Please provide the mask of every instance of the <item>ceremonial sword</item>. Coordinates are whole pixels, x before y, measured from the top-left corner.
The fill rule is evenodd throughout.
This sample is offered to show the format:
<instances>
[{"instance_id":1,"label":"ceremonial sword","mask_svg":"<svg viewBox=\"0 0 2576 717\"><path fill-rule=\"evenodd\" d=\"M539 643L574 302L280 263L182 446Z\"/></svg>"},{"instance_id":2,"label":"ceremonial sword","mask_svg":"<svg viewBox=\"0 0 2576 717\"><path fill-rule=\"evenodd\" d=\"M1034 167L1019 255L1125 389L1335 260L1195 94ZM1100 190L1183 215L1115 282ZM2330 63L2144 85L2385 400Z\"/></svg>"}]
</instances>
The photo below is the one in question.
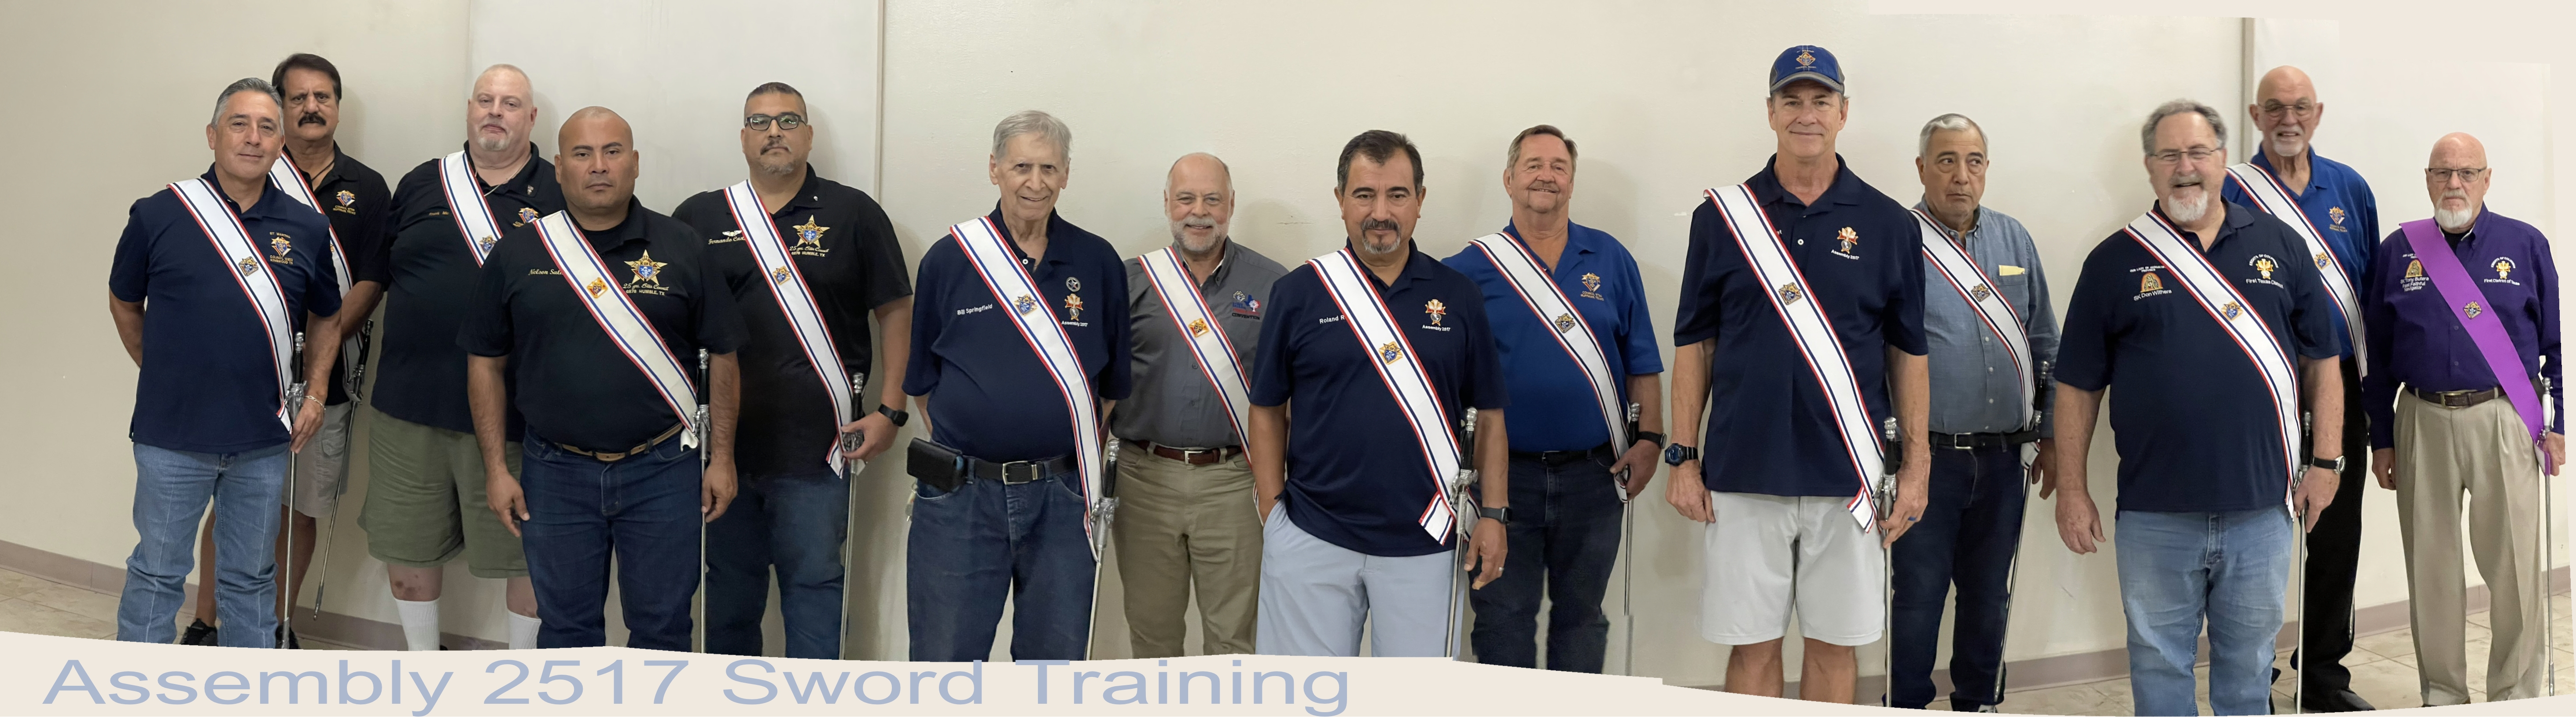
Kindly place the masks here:
<instances>
[{"instance_id":1,"label":"ceremonial sword","mask_svg":"<svg viewBox=\"0 0 2576 717\"><path fill-rule=\"evenodd\" d=\"M1114 494L1117 481L1117 453L1120 447L1119 439L1110 434L1104 445L1104 464L1100 495L1093 502L1089 509L1092 513L1094 528L1089 536L1095 559L1090 611L1086 631L1085 660L1093 659L1097 645L1097 619L1100 609L1101 574L1110 544L1108 538L1118 501Z\"/></svg>"},{"instance_id":2,"label":"ceremonial sword","mask_svg":"<svg viewBox=\"0 0 2576 717\"><path fill-rule=\"evenodd\" d=\"M281 520L285 539L287 565L278 573L283 597L275 607L279 620L279 630L274 636L276 649L285 649L288 644L289 624L293 599L292 582L293 541L291 518L297 481L293 440L293 418L288 425L290 431L285 472L287 516ZM300 414L308 388L307 382L296 380L289 383L286 398L290 417ZM296 378L301 378L305 334L298 330L293 337L293 355L290 366Z\"/></svg>"},{"instance_id":3,"label":"ceremonial sword","mask_svg":"<svg viewBox=\"0 0 2576 717\"><path fill-rule=\"evenodd\" d=\"M1633 556L1633 528L1632 493L1629 485L1632 469L1623 469L1615 478L1614 488L1622 504L1621 539L1622 608L1624 628L1623 647L1623 674L1634 676L1634 649L1633 574L1635 567ZM1626 404L1626 421L1629 429L1625 441L1614 445L1633 444L1641 411L1640 403L1630 402Z\"/></svg>"},{"instance_id":4,"label":"ceremonial sword","mask_svg":"<svg viewBox=\"0 0 2576 717\"><path fill-rule=\"evenodd\" d=\"M844 573L841 600L837 608L839 612L840 636L846 646L847 640L847 613L850 604L851 568L854 561L853 536L849 524L856 514L857 494L854 480L864 469L866 462L846 455L856 451L865 440L863 431L840 433L838 448L843 454L844 466L841 476L844 481L847 509L842 526L844 531L842 553ZM851 408L855 410L864 391L865 372L852 372L850 376Z\"/></svg>"},{"instance_id":5,"label":"ceremonial sword","mask_svg":"<svg viewBox=\"0 0 2576 717\"><path fill-rule=\"evenodd\" d=\"M1478 484L1478 471L1474 468L1475 448L1476 414L1473 409L1466 409L1461 419L1460 466L1452 481L1451 506L1459 544L1452 547L1453 565L1444 648L1447 657L1454 660L1461 657L1460 630L1466 599L1466 584L1459 577L1469 569L1464 558L1478 520L1475 500L1470 490Z\"/></svg>"},{"instance_id":6,"label":"ceremonial sword","mask_svg":"<svg viewBox=\"0 0 2576 717\"><path fill-rule=\"evenodd\" d=\"M362 390L374 323L372 319L365 319L357 335L349 339L349 345L355 345L354 358L343 358L348 370L345 388L352 406L363 404ZM316 567L320 574L316 579L316 598L311 615L318 620L324 597L327 593L328 567L336 535L338 496L335 492L328 524L322 527L323 539L320 548L320 565ZM344 488L348 471L343 469L341 477ZM291 514L287 528L291 533Z\"/></svg>"},{"instance_id":7,"label":"ceremonial sword","mask_svg":"<svg viewBox=\"0 0 2576 717\"><path fill-rule=\"evenodd\" d=\"M713 390L709 367L710 355L707 349L701 348L698 353L698 379L703 392L693 417L683 417L692 423L683 429L696 434L701 467L702 493L704 473L710 464L708 413ZM710 521L702 518L700 525L699 563L700 579L694 598L694 630L699 643L699 652L703 652L706 627L704 615L706 574L707 526Z\"/></svg>"}]
</instances>

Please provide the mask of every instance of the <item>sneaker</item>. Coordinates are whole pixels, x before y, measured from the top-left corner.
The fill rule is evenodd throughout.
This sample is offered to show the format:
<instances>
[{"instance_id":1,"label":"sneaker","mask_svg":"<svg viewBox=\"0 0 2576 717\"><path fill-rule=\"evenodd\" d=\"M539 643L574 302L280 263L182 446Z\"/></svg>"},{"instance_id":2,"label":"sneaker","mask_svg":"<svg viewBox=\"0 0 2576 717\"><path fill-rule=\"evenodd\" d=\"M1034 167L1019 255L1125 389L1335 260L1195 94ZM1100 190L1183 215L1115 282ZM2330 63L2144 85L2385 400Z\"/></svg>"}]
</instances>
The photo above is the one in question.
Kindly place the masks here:
<instances>
[{"instance_id":1,"label":"sneaker","mask_svg":"<svg viewBox=\"0 0 2576 717\"><path fill-rule=\"evenodd\" d=\"M205 622L201 619L193 620L191 625L186 628L178 643L182 645L194 645L209 646L217 644L217 636L218 628Z\"/></svg>"}]
</instances>

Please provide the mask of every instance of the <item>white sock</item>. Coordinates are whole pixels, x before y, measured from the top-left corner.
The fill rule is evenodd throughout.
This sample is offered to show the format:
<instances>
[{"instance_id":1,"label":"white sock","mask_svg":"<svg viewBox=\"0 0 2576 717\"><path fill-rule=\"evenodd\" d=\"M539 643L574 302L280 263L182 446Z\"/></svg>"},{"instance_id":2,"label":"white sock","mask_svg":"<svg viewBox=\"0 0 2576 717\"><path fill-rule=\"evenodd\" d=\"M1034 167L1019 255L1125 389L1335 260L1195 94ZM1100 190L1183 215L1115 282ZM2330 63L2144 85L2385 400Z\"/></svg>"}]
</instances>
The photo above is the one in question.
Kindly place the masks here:
<instances>
[{"instance_id":1,"label":"white sock","mask_svg":"<svg viewBox=\"0 0 2576 717\"><path fill-rule=\"evenodd\" d=\"M403 628L408 649L414 651L435 651L440 649L440 635L438 601L434 599L425 601L409 601L396 598L399 618Z\"/></svg>"},{"instance_id":2,"label":"white sock","mask_svg":"<svg viewBox=\"0 0 2576 717\"><path fill-rule=\"evenodd\" d=\"M536 649L539 629L542 624L541 618L520 615L514 612L508 612L510 635L508 649Z\"/></svg>"}]
</instances>

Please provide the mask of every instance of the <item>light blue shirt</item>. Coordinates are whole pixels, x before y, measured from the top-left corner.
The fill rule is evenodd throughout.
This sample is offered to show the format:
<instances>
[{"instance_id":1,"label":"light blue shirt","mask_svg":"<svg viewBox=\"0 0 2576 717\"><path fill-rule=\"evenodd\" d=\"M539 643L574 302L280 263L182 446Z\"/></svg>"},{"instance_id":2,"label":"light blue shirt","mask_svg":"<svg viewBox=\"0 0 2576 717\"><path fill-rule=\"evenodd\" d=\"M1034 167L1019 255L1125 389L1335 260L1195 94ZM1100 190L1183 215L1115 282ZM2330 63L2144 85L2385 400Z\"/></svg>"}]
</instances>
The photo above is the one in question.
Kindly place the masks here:
<instances>
[{"instance_id":1,"label":"light blue shirt","mask_svg":"<svg viewBox=\"0 0 2576 717\"><path fill-rule=\"evenodd\" d=\"M2040 258L2028 230L2014 218L1981 206L1963 244L1968 255L1995 283L1994 288L2020 315L2034 367L2017 368L2006 345L1985 325L1975 308L1926 257L1924 325L1930 350L1930 430L1943 433L2006 433L2024 429L2022 412L2035 398L2024 394L2018 369L2035 372L2041 436L2054 435L2046 414L2053 384L2043 368L2053 362L2059 344L2058 328Z\"/></svg>"}]
</instances>

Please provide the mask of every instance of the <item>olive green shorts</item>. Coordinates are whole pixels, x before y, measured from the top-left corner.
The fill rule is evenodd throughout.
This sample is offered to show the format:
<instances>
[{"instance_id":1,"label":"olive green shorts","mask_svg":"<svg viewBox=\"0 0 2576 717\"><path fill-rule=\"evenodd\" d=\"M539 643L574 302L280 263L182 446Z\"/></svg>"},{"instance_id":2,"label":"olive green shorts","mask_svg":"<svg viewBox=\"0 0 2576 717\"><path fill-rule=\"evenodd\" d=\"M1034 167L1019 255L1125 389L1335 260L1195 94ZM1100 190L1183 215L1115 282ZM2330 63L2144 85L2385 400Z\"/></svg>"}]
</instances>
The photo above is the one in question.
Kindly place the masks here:
<instances>
[{"instance_id":1,"label":"olive green shorts","mask_svg":"<svg viewBox=\"0 0 2576 717\"><path fill-rule=\"evenodd\" d=\"M472 575L484 578L509 578L529 575L521 543L488 507L484 465L475 436L404 421L371 409L368 487L359 523L368 535L370 555L390 565L435 569L463 554ZM520 469L521 447L516 442L505 444L505 461L515 477Z\"/></svg>"}]
</instances>

